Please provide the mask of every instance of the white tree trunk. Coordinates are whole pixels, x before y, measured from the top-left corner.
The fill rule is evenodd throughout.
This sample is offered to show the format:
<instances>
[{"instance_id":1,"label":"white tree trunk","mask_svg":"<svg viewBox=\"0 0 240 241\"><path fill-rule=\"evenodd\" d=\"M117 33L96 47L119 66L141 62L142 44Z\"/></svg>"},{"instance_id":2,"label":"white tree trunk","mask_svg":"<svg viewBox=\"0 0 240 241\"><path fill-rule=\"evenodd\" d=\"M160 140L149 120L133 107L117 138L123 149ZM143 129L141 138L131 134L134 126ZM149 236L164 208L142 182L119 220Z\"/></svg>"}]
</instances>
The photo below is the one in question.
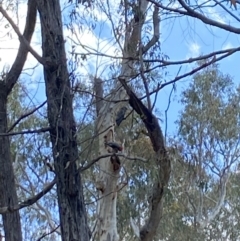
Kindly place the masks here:
<instances>
[{"instance_id":1,"label":"white tree trunk","mask_svg":"<svg viewBox=\"0 0 240 241\"><path fill-rule=\"evenodd\" d=\"M201 211L203 207L201 205L198 209L198 211L197 222L199 223L199 227L202 229L206 228L219 213L221 209L223 206L226 195L226 186L230 176L230 168L228 168L221 178L220 181L219 194L215 207L211 210L213 211L209 212L207 216L203 216L202 211Z\"/></svg>"},{"instance_id":2,"label":"white tree trunk","mask_svg":"<svg viewBox=\"0 0 240 241\"><path fill-rule=\"evenodd\" d=\"M122 167L116 166L111 162L111 157L103 158L98 162L99 172L97 179L96 187L99 192L99 198L97 210L97 220L96 229L92 237L93 240L102 241L119 241L119 236L117 230L117 218L116 213L117 195L119 190L118 181L120 169ZM125 33L125 40L123 50L123 59L120 77L123 77L127 81L131 79L135 75L134 64L135 63L132 59L139 57L139 53L144 51L146 52L157 40L157 35L159 35L159 22L157 22L158 13L156 10L153 19L155 26L153 40L148 43L145 47L142 46L141 39L141 32L145 20L148 3L146 0L140 0L140 12L143 14L137 22L135 18L124 25L126 26ZM98 107L98 117L96 127L99 140L99 156L107 154L112 149L106 146L106 142L117 142L120 140L115 140L115 132L114 128L115 124L116 114L121 107L126 104L118 101L128 98L125 89L121 87L121 83L116 82L115 87L117 91L113 91L111 96L105 101L101 100L101 108ZM99 103L100 99L97 100Z\"/></svg>"},{"instance_id":3,"label":"white tree trunk","mask_svg":"<svg viewBox=\"0 0 240 241\"><path fill-rule=\"evenodd\" d=\"M99 173L97 179L96 187L99 193L99 199L97 209L97 224L95 233L93 235L93 240L106 241L119 241L119 236L117 230L117 222L116 209L118 188L118 179L121 166L116 167L114 163L111 162L111 157L110 157L100 159L98 163ZM125 90L121 89L118 93L111 97L112 102L103 102L102 108L99 111L98 119L97 124L97 130L99 141L99 156L107 154L112 151L110 147L106 146L105 142L116 142L115 137L115 132L114 130L116 110L122 105L120 104L114 104L114 100L121 100L127 97Z\"/></svg>"}]
</instances>

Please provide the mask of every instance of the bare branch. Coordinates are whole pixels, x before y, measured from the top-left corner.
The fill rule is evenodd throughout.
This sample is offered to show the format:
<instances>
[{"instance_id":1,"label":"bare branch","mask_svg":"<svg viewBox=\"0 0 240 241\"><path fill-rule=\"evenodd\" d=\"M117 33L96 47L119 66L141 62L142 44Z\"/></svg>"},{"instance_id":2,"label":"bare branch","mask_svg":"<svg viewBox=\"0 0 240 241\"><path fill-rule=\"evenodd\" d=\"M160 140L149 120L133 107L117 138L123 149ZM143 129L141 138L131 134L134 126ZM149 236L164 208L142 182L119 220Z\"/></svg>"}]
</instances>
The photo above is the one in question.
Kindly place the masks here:
<instances>
[{"instance_id":1,"label":"bare branch","mask_svg":"<svg viewBox=\"0 0 240 241\"><path fill-rule=\"evenodd\" d=\"M176 77L172 80L160 85L159 87L154 90L150 92L150 96L151 95L156 92L162 89L168 85L175 83L180 80L184 78L192 75L203 69L208 66L214 63L218 62L223 59L231 55L236 52L240 51L240 47L232 49L231 49L225 54L217 58L214 56L210 61L205 63L194 69L182 75ZM157 68L161 66L157 66L153 68L148 70L148 71L152 71L152 70ZM141 97L141 99L147 98L146 97L146 96Z\"/></svg>"},{"instance_id":2,"label":"bare branch","mask_svg":"<svg viewBox=\"0 0 240 241\"><path fill-rule=\"evenodd\" d=\"M56 177L52 182L47 185L43 190L34 196L30 198L23 202L22 202L16 206L12 207L1 207L0 210L0 214L3 214L16 211L26 207L30 206L35 203L42 197L51 190L53 186L54 186L56 182Z\"/></svg>"},{"instance_id":3,"label":"bare branch","mask_svg":"<svg viewBox=\"0 0 240 241\"><path fill-rule=\"evenodd\" d=\"M117 191L112 191L108 193L107 193L99 198L98 198L95 200L91 202L87 203L84 204L86 205L90 205L100 200L101 200L106 197L116 192L120 192L127 184L127 183L127 182L123 184L125 185L123 185L116 190Z\"/></svg>"},{"instance_id":4,"label":"bare branch","mask_svg":"<svg viewBox=\"0 0 240 241\"><path fill-rule=\"evenodd\" d=\"M184 78L192 75L196 73L202 69L206 68L208 66L221 60L224 58L225 58L232 54L232 52L227 54L226 54L218 58L214 57L213 59L208 62L205 63L194 69L193 70L186 73L182 75L178 76L173 80L165 83L160 86L160 90L161 89L170 84L176 83L178 81ZM239 49L238 52L240 49L240 47Z\"/></svg>"},{"instance_id":5,"label":"bare branch","mask_svg":"<svg viewBox=\"0 0 240 241\"><path fill-rule=\"evenodd\" d=\"M34 112L38 110L45 105L47 101L44 101L42 104L32 110L25 114L24 114L18 118L18 120L14 122L14 124L8 129L7 133L8 133L13 130L16 125L19 124L20 121L25 118L29 116L34 113Z\"/></svg>"},{"instance_id":6,"label":"bare branch","mask_svg":"<svg viewBox=\"0 0 240 241\"><path fill-rule=\"evenodd\" d=\"M176 61L168 61L161 59L144 59L141 61L148 63L161 63L161 65L156 66L159 67L163 67L173 65L177 65L193 63L197 61L204 60L215 56L218 55L231 52L236 50L240 47L236 48L234 48L216 51L205 55L197 56L199 57L192 58ZM131 61L140 61L140 57L139 56L135 57L129 56L123 57L119 57L110 55L103 53L97 52L95 49L94 52L91 52L88 54L85 55L90 55L99 56L108 57L112 59L119 59ZM76 53L74 54L81 55L81 53L80 53Z\"/></svg>"},{"instance_id":7,"label":"bare branch","mask_svg":"<svg viewBox=\"0 0 240 241\"><path fill-rule=\"evenodd\" d=\"M49 127L44 127L46 128L42 128L34 130L29 130L16 132L4 133L0 133L0 136L12 136L16 135L29 134L35 134L33 133L37 134L47 132L51 130L51 128Z\"/></svg>"},{"instance_id":8,"label":"bare branch","mask_svg":"<svg viewBox=\"0 0 240 241\"><path fill-rule=\"evenodd\" d=\"M145 68L143 60L143 51L141 47L139 52L140 66L140 73L144 86L146 94L147 99L148 109L150 110L152 106L151 104L151 100L149 92L149 88L147 79L144 74Z\"/></svg>"},{"instance_id":9,"label":"bare branch","mask_svg":"<svg viewBox=\"0 0 240 241\"><path fill-rule=\"evenodd\" d=\"M23 41L20 41L20 44L16 58L9 72L6 77L7 94L9 94L20 75L26 60L28 52L28 49ZM28 43L30 42L34 31L36 21L36 17L37 13L35 0L29 0L28 3L28 8L25 27L23 35L20 34L22 38L23 39ZM20 33L17 27L13 22L4 9L0 5L0 11L3 15L9 22L11 24L13 24L17 31Z\"/></svg>"},{"instance_id":10,"label":"bare branch","mask_svg":"<svg viewBox=\"0 0 240 241\"><path fill-rule=\"evenodd\" d=\"M47 236L55 232L60 226L59 224L58 226L57 226L49 232L47 233L45 233L39 237L36 241L40 241Z\"/></svg>"},{"instance_id":11,"label":"bare branch","mask_svg":"<svg viewBox=\"0 0 240 241\"><path fill-rule=\"evenodd\" d=\"M223 11L225 11L231 16L239 22L240 22L240 18L239 18L235 15L229 10L220 2L216 0L213 1L215 2L225 10Z\"/></svg>"},{"instance_id":12,"label":"bare branch","mask_svg":"<svg viewBox=\"0 0 240 241\"><path fill-rule=\"evenodd\" d=\"M44 64L42 57L40 57L38 53L31 47L29 43L31 39L35 27L36 19L36 4L34 0L29 0L28 5L29 5L28 10L28 12L26 20L26 24L23 36L18 27L13 21L6 11L0 5L0 11L2 14L8 21L18 36L20 43L18 54L14 63L11 69L13 73L10 74L14 75L17 70L18 73L20 69L21 70L24 64L27 56L28 51L39 61L37 62ZM14 82L12 78L12 81L8 80L9 81L8 86L8 92L10 92L18 77L13 79L15 80ZM21 72L21 71L20 71L19 76ZM17 65L20 64L20 66Z\"/></svg>"},{"instance_id":13,"label":"bare branch","mask_svg":"<svg viewBox=\"0 0 240 241\"><path fill-rule=\"evenodd\" d=\"M150 48L156 44L159 39L160 31L160 26L159 28L160 23L160 19L158 15L159 11L159 9L155 4L154 8L153 17L153 27L154 33L152 39L148 42L146 46L143 47L143 54L145 54Z\"/></svg>"},{"instance_id":14,"label":"bare branch","mask_svg":"<svg viewBox=\"0 0 240 241\"><path fill-rule=\"evenodd\" d=\"M173 8L167 7L153 0L147 0L150 2L154 4L160 8L165 10L181 14L181 15L190 16L194 18L196 18L209 25L213 26L226 30L226 31L238 34L240 33L240 28L236 28L230 25L225 24L211 19L197 12L192 9L182 0L177 0L186 11L175 8Z\"/></svg>"},{"instance_id":15,"label":"bare branch","mask_svg":"<svg viewBox=\"0 0 240 241\"><path fill-rule=\"evenodd\" d=\"M175 88L174 84L175 85L174 83L173 85L169 95L168 100L167 108L165 110L165 141L167 136L168 122L168 116L167 116L169 108L170 108L171 100L172 95Z\"/></svg>"},{"instance_id":16,"label":"bare branch","mask_svg":"<svg viewBox=\"0 0 240 241\"><path fill-rule=\"evenodd\" d=\"M113 156L113 154L104 154L106 155L102 155L92 160L86 165L83 167L81 167L78 169L81 173L82 172L86 170L101 159ZM147 160L143 158L139 157L131 157L124 155L126 154L115 153L114 155L118 156L123 157L129 160L138 161L147 162Z\"/></svg>"},{"instance_id":17,"label":"bare branch","mask_svg":"<svg viewBox=\"0 0 240 241\"><path fill-rule=\"evenodd\" d=\"M158 93L160 91L156 91L154 98L154 99L151 110L153 111L154 108L157 101ZM158 87L157 88L161 87L160 86L160 83L158 83Z\"/></svg>"},{"instance_id":18,"label":"bare branch","mask_svg":"<svg viewBox=\"0 0 240 241\"><path fill-rule=\"evenodd\" d=\"M222 207L223 206L226 195L226 186L229 179L229 168L226 173L224 173L222 177L221 176L219 191L219 195L218 200L215 206L211 212L211 213L208 214L207 218L201 220L199 224L200 224L201 228L205 228L219 213L219 212Z\"/></svg>"}]
</instances>

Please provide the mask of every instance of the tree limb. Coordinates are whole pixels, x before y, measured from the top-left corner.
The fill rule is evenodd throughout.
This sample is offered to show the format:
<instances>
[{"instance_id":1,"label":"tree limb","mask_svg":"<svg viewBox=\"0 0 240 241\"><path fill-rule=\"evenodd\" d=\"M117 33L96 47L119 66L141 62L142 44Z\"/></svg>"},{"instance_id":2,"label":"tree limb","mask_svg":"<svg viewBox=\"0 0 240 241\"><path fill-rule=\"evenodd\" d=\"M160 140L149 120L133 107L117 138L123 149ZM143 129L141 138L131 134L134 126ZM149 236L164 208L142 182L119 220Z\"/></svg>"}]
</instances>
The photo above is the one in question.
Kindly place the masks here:
<instances>
[{"instance_id":1,"label":"tree limb","mask_svg":"<svg viewBox=\"0 0 240 241\"><path fill-rule=\"evenodd\" d=\"M54 180L50 183L40 192L34 196L28 199L23 202L22 202L16 206L12 207L1 207L0 210L0 214L3 214L16 211L26 207L30 206L36 202L47 193L50 191L55 184L56 182L56 178L54 178Z\"/></svg>"},{"instance_id":2,"label":"tree limb","mask_svg":"<svg viewBox=\"0 0 240 241\"><path fill-rule=\"evenodd\" d=\"M218 200L215 206L211 212L211 213L208 214L207 218L200 220L200 222L199 223L201 228L205 228L219 213L219 212L222 207L223 206L226 195L226 186L229 179L229 170L227 170L227 172L222 175L219 189L219 195Z\"/></svg>"},{"instance_id":3,"label":"tree limb","mask_svg":"<svg viewBox=\"0 0 240 241\"><path fill-rule=\"evenodd\" d=\"M19 124L20 121L25 118L29 116L39 109L45 105L47 101L44 101L42 104L32 110L27 113L26 113L19 117L17 121L15 121L13 125L8 129L7 133L8 133L13 130L16 125Z\"/></svg>"},{"instance_id":4,"label":"tree limb","mask_svg":"<svg viewBox=\"0 0 240 241\"><path fill-rule=\"evenodd\" d=\"M38 238L37 241L40 241L47 236L55 232L60 226L61 225L58 225L49 232L45 233Z\"/></svg>"},{"instance_id":5,"label":"tree limb","mask_svg":"<svg viewBox=\"0 0 240 241\"><path fill-rule=\"evenodd\" d=\"M21 73L27 57L28 51L28 49L24 43L20 42L20 44L16 58L11 68L6 77L7 94L9 94L14 85L18 79ZM33 34L36 22L36 18L37 12L36 7L35 0L29 0L28 3L28 8L25 27L23 35L23 38L28 42L30 42ZM13 22L11 18L7 15L6 11L0 5L0 11L7 20L8 20L10 24L13 23L15 27L16 26ZM17 29L19 32L18 28Z\"/></svg>"},{"instance_id":6,"label":"tree limb","mask_svg":"<svg viewBox=\"0 0 240 241\"><path fill-rule=\"evenodd\" d=\"M159 9L155 4L154 8L153 17L153 28L154 32L152 38L146 45L146 46L143 47L142 53L145 54L150 48L156 44L159 39L160 31L160 26L159 28L160 23L160 19L158 15L159 11Z\"/></svg>"},{"instance_id":7,"label":"tree limb","mask_svg":"<svg viewBox=\"0 0 240 241\"><path fill-rule=\"evenodd\" d=\"M23 35L21 33L19 29L8 14L7 13L2 7L0 4L0 11L2 14L8 21L12 27L19 38L20 44L16 58L6 78L7 92L9 94L18 79L24 66L27 56L29 50L33 56L39 61L37 62L43 63L42 59L33 48L29 44L31 40L34 30L36 22L36 16L37 12L35 0L29 0L28 3L28 8L25 27Z\"/></svg>"},{"instance_id":8,"label":"tree limb","mask_svg":"<svg viewBox=\"0 0 240 241\"><path fill-rule=\"evenodd\" d=\"M29 134L33 134L33 133L37 134L47 132L51 130L51 128L49 127L44 127L46 128L42 128L34 130L30 130L15 132L4 133L0 133L0 136L12 136L16 135Z\"/></svg>"},{"instance_id":9,"label":"tree limb","mask_svg":"<svg viewBox=\"0 0 240 241\"><path fill-rule=\"evenodd\" d=\"M163 67L171 65L175 65L186 64L192 63L200 60L204 60L215 56L216 55L227 53L233 51L234 51L238 48L233 48L229 49L226 49L217 51L204 55L199 56L194 58L189 58L184 60L174 61L167 61L163 59L153 59L155 58L149 59L143 59L142 61L145 63L160 63L162 64L157 66L159 67ZM87 54L86 55L100 56L107 57L113 59L118 59L132 61L140 61L140 57L139 56L135 57L130 56L128 57L121 57L109 55L104 53L100 53L95 50L93 51L95 52L90 52ZM81 53L80 53L76 53L74 54L81 55ZM84 92L88 92L84 90L82 90L80 91Z\"/></svg>"},{"instance_id":10,"label":"tree limb","mask_svg":"<svg viewBox=\"0 0 240 241\"><path fill-rule=\"evenodd\" d=\"M230 25L222 23L219 22L211 19L197 12L192 9L182 0L177 0L186 11L180 9L167 7L159 3L154 0L147 0L152 3L158 7L165 10L181 14L182 15L189 16L195 18L196 18L209 25L223 29L229 32L235 33L238 34L240 33L240 28L236 28Z\"/></svg>"},{"instance_id":11,"label":"tree limb","mask_svg":"<svg viewBox=\"0 0 240 241\"><path fill-rule=\"evenodd\" d=\"M92 166L94 164L100 160L100 159L113 156L113 154L105 154L107 155L103 155L99 156L96 158L92 160L87 164L84 166L79 168L78 170L81 172L85 171L86 170ZM131 160L146 162L147 162L146 160L140 157L129 157L123 154L117 153L114 154L114 155L126 158L126 159Z\"/></svg>"},{"instance_id":12,"label":"tree limb","mask_svg":"<svg viewBox=\"0 0 240 241\"><path fill-rule=\"evenodd\" d=\"M153 114L142 102L128 86L124 78L118 77L119 80L123 86L127 93L129 97L129 103L132 107L139 115L145 125L149 135L153 148L153 149L156 154L156 163L158 170L158 176L156 180L153 185L151 200L150 215L148 219L143 227L140 232L141 241L151 241L155 235L162 217L162 200L165 188L167 187L170 176L171 169L170 160L167 153L162 132L157 119Z\"/></svg>"},{"instance_id":13,"label":"tree limb","mask_svg":"<svg viewBox=\"0 0 240 241\"><path fill-rule=\"evenodd\" d=\"M238 52L240 51L240 47L232 49L231 49L225 54L217 58L214 56L211 61L206 62L203 64L182 75L176 77L172 80L160 85L154 90L149 93L151 95L156 92L162 89L168 85L175 83L180 80L187 77L192 75L203 69L208 66L214 63L218 62L223 59L231 55L236 52ZM157 66L147 71L152 71L152 70L157 68L161 66ZM142 99L147 97L145 96L144 96L140 98Z\"/></svg>"}]
</instances>

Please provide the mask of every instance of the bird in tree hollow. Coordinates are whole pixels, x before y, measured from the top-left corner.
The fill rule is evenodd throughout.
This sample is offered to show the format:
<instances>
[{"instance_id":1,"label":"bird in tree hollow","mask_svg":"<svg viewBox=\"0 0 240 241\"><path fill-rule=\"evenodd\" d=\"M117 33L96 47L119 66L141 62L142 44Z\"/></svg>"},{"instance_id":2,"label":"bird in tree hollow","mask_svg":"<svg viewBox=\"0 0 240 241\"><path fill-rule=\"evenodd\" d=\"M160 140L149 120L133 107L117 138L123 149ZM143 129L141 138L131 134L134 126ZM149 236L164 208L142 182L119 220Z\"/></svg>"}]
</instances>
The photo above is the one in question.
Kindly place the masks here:
<instances>
[{"instance_id":1,"label":"bird in tree hollow","mask_svg":"<svg viewBox=\"0 0 240 241\"><path fill-rule=\"evenodd\" d=\"M119 144L115 142L107 142L106 145L112 148L114 153L118 153L118 151L122 151L123 149L123 147Z\"/></svg>"},{"instance_id":2,"label":"bird in tree hollow","mask_svg":"<svg viewBox=\"0 0 240 241\"><path fill-rule=\"evenodd\" d=\"M112 155L110 159L113 166L113 170L115 171L118 171L120 169L121 165L120 159L114 152L113 157Z\"/></svg>"}]
</instances>

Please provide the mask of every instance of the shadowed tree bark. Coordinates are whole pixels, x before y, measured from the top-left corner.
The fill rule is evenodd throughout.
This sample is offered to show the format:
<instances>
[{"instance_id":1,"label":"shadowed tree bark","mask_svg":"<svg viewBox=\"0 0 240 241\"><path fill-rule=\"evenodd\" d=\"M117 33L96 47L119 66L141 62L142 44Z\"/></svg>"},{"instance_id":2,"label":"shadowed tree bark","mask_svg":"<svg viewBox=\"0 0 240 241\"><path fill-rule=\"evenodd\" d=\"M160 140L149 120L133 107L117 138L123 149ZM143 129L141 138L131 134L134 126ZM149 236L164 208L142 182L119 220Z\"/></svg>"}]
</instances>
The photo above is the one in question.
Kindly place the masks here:
<instances>
[{"instance_id":1,"label":"shadowed tree bark","mask_svg":"<svg viewBox=\"0 0 240 241\"><path fill-rule=\"evenodd\" d=\"M0 136L0 166L1 164L0 173L0 207L7 206L13 206L18 204L18 200L16 190L15 182L14 178L14 174L11 157L9 137L5 136ZM22 240L21 227L19 211L16 211L12 213L7 213L2 215L5 235L6 240L13 241ZM6 89L3 85L3 82L0 82L0 133L7 133L7 94Z\"/></svg>"},{"instance_id":2,"label":"shadowed tree bark","mask_svg":"<svg viewBox=\"0 0 240 241\"><path fill-rule=\"evenodd\" d=\"M78 150L76 136L76 129L72 105L72 96L70 88L69 74L67 68L67 64L64 43L62 25L61 13L59 0L37 0L37 7L40 17L42 37L42 42L43 58L45 63L44 68L44 76L45 80L48 109L48 118L51 130L50 131L56 177L57 190L62 238L63 241L71 241L75 240L82 241L89 241L89 230L87 224L87 218L84 203L82 184L80 174L77 170L76 160L78 159Z\"/></svg>"},{"instance_id":3,"label":"shadowed tree bark","mask_svg":"<svg viewBox=\"0 0 240 241\"><path fill-rule=\"evenodd\" d=\"M18 204L18 200L16 191L15 180L11 157L9 136L0 136L0 194L0 206L3 207L7 206L10 208ZM28 49L24 43L20 43L19 49L15 60L12 66L5 79L0 81L0 133L6 133L8 128L7 123L7 99L13 87L17 81L20 75L26 60L28 52ZM21 227L19 211L14 211L2 215L5 235L5 240L10 241L21 241L22 239ZM36 20L36 7L35 0L28 0L28 10L26 19L26 23L24 31L23 36L29 43L30 42L34 31ZM4 11L1 6L1 12Z\"/></svg>"},{"instance_id":4,"label":"shadowed tree bark","mask_svg":"<svg viewBox=\"0 0 240 241\"><path fill-rule=\"evenodd\" d=\"M119 77L119 80L123 86L127 93L129 97L129 103L132 108L138 113L144 124L146 128L154 151L156 155L155 161L158 172L158 175L156 179L153 184L152 193L150 200L150 214L144 225L140 231L140 241L151 241L156 234L160 221L162 217L163 207L162 205L164 192L167 187L169 181L171 170L171 163L165 145L165 143L161 128L156 117L154 115L151 110L149 110L135 94L126 83L125 79Z\"/></svg>"}]
</instances>

